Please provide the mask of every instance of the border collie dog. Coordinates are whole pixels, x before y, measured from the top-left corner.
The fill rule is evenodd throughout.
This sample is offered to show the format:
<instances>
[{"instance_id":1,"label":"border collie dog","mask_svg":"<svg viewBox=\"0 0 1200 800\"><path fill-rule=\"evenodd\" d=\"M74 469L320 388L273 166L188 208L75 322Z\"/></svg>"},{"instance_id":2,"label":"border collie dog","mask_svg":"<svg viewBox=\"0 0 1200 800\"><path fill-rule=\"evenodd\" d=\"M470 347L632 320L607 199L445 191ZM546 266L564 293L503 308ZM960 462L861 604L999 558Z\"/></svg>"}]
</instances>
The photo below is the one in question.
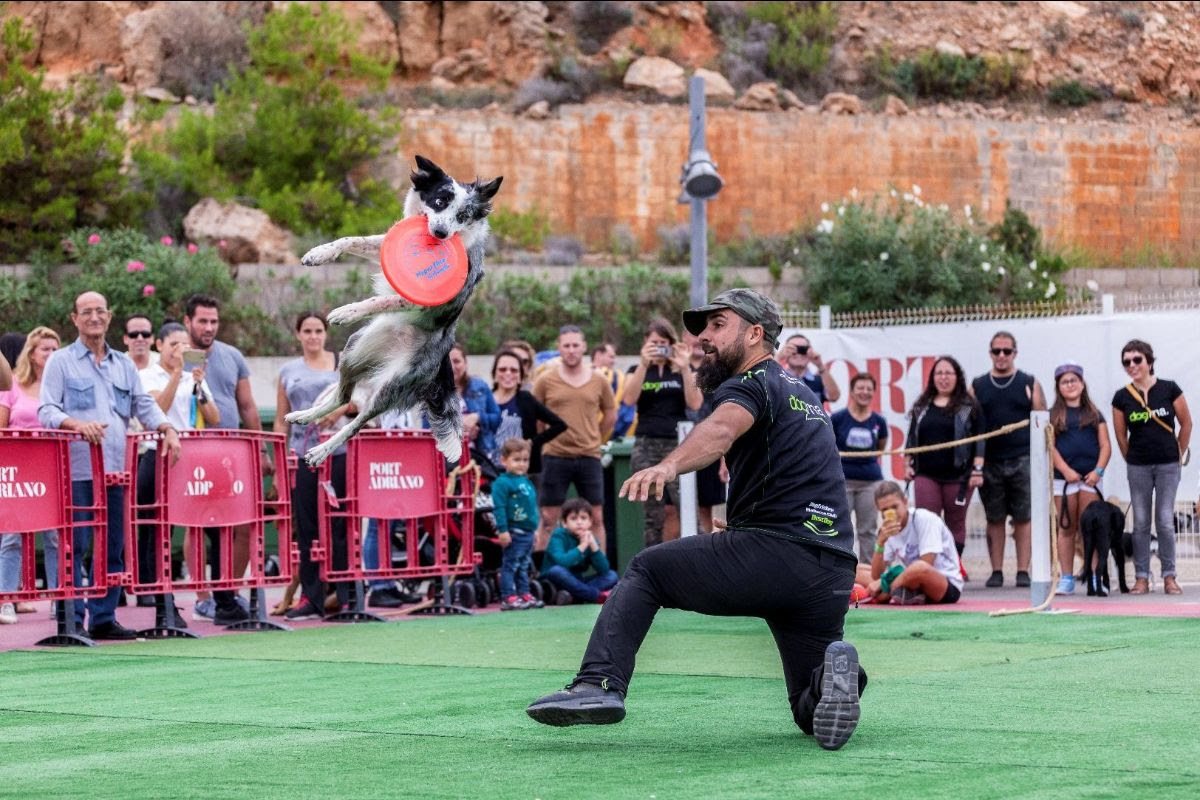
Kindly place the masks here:
<instances>
[{"instance_id":1,"label":"border collie dog","mask_svg":"<svg viewBox=\"0 0 1200 800\"><path fill-rule=\"evenodd\" d=\"M475 287L482 278L486 239L489 231L487 219L503 178L461 184L432 162L418 154L404 208L404 218L419 214L427 217L429 235L443 240L459 234L468 256L468 274L464 287L447 303L429 307L413 304L396 293L380 271L373 279L374 297L334 309L328 316L329 323L344 324L371 317L370 322L350 337L341 357L338 382L323 392L309 409L288 414L285 420L295 424L312 424L353 399L360 413L327 441L310 449L304 459L315 468L370 420L391 409L424 407L439 450L453 463L461 458L463 430L460 408L448 355L454 342L456 323ZM308 267L328 263L346 252L378 261L384 235L347 237L311 249L300 261Z\"/></svg>"}]
</instances>

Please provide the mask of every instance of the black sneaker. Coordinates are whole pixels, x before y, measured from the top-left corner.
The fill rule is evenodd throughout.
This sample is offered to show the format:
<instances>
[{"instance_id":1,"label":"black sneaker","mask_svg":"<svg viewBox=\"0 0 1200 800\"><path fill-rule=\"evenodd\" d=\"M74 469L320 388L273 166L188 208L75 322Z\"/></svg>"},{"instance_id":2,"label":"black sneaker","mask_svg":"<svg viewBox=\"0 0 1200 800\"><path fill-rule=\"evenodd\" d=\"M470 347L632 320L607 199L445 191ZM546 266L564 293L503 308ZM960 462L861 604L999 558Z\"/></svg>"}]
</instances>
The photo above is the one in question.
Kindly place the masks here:
<instances>
[{"instance_id":1,"label":"black sneaker","mask_svg":"<svg viewBox=\"0 0 1200 800\"><path fill-rule=\"evenodd\" d=\"M180 630L187 629L187 624L182 614L182 610L175 606L174 614L175 620L173 627ZM166 626L165 615L160 612L156 616L155 627L161 628Z\"/></svg>"},{"instance_id":2,"label":"black sneaker","mask_svg":"<svg viewBox=\"0 0 1200 800\"><path fill-rule=\"evenodd\" d=\"M287 611L284 615L286 620L299 621L323 618L323 614L310 601L305 600L302 604Z\"/></svg>"},{"instance_id":3,"label":"black sneaker","mask_svg":"<svg viewBox=\"0 0 1200 800\"><path fill-rule=\"evenodd\" d=\"M1031 579L1029 573L1026 571L1017 571L1016 576L1015 585L1020 588L1027 588L1031 586Z\"/></svg>"},{"instance_id":4,"label":"black sneaker","mask_svg":"<svg viewBox=\"0 0 1200 800\"><path fill-rule=\"evenodd\" d=\"M994 570L985 583L986 588L995 588L1002 587L1004 582L1003 572L1000 570Z\"/></svg>"},{"instance_id":5,"label":"black sneaker","mask_svg":"<svg viewBox=\"0 0 1200 800\"><path fill-rule=\"evenodd\" d=\"M396 588L384 588L372 590L369 596L368 603L369 607L384 608L400 608L405 602Z\"/></svg>"},{"instance_id":6,"label":"black sneaker","mask_svg":"<svg viewBox=\"0 0 1200 800\"><path fill-rule=\"evenodd\" d=\"M580 682L561 691L540 698L525 709L528 715L537 722L553 726L568 726L580 724L611 724L621 722L626 714L622 693L592 684Z\"/></svg>"},{"instance_id":7,"label":"black sneaker","mask_svg":"<svg viewBox=\"0 0 1200 800\"><path fill-rule=\"evenodd\" d=\"M213 620L214 624L221 626L226 626L249 620L250 616L248 612L239 605L235 604L228 607L218 607L215 612Z\"/></svg>"},{"instance_id":8,"label":"black sneaker","mask_svg":"<svg viewBox=\"0 0 1200 800\"><path fill-rule=\"evenodd\" d=\"M94 626L88 632L89 637L96 640L131 640L136 639L138 635L136 631L123 626L118 622L115 621Z\"/></svg>"},{"instance_id":9,"label":"black sneaker","mask_svg":"<svg viewBox=\"0 0 1200 800\"><path fill-rule=\"evenodd\" d=\"M854 646L846 642L839 641L830 643L825 651L820 698L815 709L813 719L813 735L823 749L836 750L843 746L850 738L858 723L860 716L859 673L858 655Z\"/></svg>"}]
</instances>

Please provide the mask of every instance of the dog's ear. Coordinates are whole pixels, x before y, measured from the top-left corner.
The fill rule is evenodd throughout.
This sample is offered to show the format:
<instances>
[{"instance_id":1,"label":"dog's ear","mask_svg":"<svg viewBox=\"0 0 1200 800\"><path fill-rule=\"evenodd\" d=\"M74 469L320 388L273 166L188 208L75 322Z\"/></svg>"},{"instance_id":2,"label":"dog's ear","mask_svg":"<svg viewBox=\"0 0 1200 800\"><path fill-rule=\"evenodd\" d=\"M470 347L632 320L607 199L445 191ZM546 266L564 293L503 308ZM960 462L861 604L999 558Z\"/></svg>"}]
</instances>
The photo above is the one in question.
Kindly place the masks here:
<instances>
[{"instance_id":1,"label":"dog's ear","mask_svg":"<svg viewBox=\"0 0 1200 800\"><path fill-rule=\"evenodd\" d=\"M415 159L418 168L409 175L414 188L420 192L432 187L446 179L446 174L440 167L430 160L420 155L416 155Z\"/></svg>"},{"instance_id":2,"label":"dog's ear","mask_svg":"<svg viewBox=\"0 0 1200 800\"><path fill-rule=\"evenodd\" d=\"M477 179L475 187L476 194L484 201L489 201L497 194L504 177L500 176L485 183L480 183Z\"/></svg>"}]
</instances>

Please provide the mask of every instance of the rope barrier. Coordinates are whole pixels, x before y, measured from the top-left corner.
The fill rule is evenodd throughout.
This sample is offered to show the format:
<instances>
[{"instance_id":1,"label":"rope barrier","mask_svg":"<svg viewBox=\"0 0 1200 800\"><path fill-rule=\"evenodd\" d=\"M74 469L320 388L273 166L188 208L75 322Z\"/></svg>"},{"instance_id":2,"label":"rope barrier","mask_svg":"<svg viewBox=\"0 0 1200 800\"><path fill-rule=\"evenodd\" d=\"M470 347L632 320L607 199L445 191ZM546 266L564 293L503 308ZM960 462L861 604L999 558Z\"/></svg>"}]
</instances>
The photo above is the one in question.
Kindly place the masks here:
<instances>
[{"instance_id":1,"label":"rope barrier","mask_svg":"<svg viewBox=\"0 0 1200 800\"><path fill-rule=\"evenodd\" d=\"M1021 609L1000 609L989 613L989 617L996 617L1039 612L1049 607L1055 595L1057 584L1061 576L1061 572L1058 561L1057 537L1058 533L1058 521L1052 498L1049 506L1050 524L1050 544L1051 574L1050 587L1044 600L1038 606ZM1045 431L1045 441L1048 453L1052 453L1054 446L1054 429L1052 425L1047 425ZM1053 459L1047 458L1047 487L1050 494L1053 497ZM1064 495L1063 502L1067 501Z\"/></svg>"},{"instance_id":2,"label":"rope barrier","mask_svg":"<svg viewBox=\"0 0 1200 800\"><path fill-rule=\"evenodd\" d=\"M1005 425L993 431L943 443L926 445L909 448L901 448L892 450L839 452L839 456L845 458L873 458L896 454L915 454L951 448L961 445L1004 435L1029 426L1029 420L1024 420Z\"/></svg>"}]
</instances>

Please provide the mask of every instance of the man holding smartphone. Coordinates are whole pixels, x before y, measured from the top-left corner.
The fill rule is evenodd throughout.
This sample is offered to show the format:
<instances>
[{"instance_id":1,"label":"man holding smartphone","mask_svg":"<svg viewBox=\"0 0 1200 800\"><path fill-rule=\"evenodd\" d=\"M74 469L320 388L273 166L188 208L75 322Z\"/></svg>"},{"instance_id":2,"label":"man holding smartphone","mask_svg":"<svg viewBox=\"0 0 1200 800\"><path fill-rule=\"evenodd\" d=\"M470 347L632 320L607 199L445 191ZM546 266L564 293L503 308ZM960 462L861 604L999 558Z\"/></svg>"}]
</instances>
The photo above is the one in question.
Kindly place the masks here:
<instances>
[{"instance_id":1,"label":"man holding smartphone","mask_svg":"<svg viewBox=\"0 0 1200 800\"><path fill-rule=\"evenodd\" d=\"M821 356L812 346L810 341L804 334L794 334L786 340L780 351L778 359L785 372L793 377L803 380L823 404L836 403L840 398L840 388L830 373Z\"/></svg>"}]
</instances>

